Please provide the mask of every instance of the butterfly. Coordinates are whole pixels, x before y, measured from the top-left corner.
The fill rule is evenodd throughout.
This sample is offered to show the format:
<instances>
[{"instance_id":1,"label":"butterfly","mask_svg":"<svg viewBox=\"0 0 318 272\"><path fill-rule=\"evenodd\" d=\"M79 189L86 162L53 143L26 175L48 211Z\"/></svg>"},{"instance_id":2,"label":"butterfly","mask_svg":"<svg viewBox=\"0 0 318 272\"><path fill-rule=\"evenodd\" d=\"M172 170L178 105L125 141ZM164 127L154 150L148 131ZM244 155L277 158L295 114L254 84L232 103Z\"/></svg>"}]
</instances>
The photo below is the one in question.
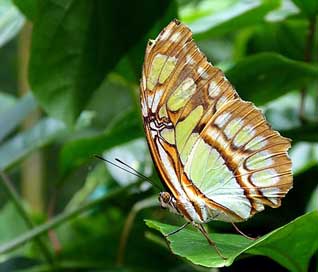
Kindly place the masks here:
<instances>
[{"instance_id":1,"label":"butterfly","mask_svg":"<svg viewBox=\"0 0 318 272\"><path fill-rule=\"evenodd\" d=\"M222 71L210 63L192 39L192 32L188 27L177 20L173 20L158 36L155 40L149 40L146 50L140 87L140 99L145 133L152 157L166 191L160 193L159 199L162 207L168 208L172 212L183 216L187 224L191 223L199 229L213 245L202 225L212 220L217 220L234 223L247 220L266 206L275 208L281 206L281 200L292 187L291 161L287 152L292 142L272 129L265 119L261 111L252 104L241 99Z\"/></svg>"}]
</instances>

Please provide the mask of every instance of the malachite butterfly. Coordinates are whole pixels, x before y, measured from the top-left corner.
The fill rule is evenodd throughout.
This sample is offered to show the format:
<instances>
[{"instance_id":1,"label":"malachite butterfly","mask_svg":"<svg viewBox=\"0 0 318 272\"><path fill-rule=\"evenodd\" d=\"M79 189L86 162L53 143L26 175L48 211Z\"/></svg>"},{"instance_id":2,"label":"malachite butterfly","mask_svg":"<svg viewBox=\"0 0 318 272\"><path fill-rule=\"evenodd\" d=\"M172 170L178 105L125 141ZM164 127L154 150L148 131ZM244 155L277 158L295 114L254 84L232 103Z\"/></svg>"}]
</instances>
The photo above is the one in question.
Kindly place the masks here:
<instances>
[{"instance_id":1,"label":"malachite butterfly","mask_svg":"<svg viewBox=\"0 0 318 272\"><path fill-rule=\"evenodd\" d=\"M252 104L241 99L231 84L225 77L222 71L211 64L193 41L191 29L174 19L158 36L155 40L149 40L146 50L140 89L140 98L145 131L151 154L167 192L161 193L159 198L161 205L182 216L202 231L202 224L214 220L230 222L238 222L246 220L258 212L263 211L265 205L275 208L280 206L282 198L292 187L291 161L286 151L290 148L290 140L283 137L267 123L261 111Z\"/></svg>"}]
</instances>

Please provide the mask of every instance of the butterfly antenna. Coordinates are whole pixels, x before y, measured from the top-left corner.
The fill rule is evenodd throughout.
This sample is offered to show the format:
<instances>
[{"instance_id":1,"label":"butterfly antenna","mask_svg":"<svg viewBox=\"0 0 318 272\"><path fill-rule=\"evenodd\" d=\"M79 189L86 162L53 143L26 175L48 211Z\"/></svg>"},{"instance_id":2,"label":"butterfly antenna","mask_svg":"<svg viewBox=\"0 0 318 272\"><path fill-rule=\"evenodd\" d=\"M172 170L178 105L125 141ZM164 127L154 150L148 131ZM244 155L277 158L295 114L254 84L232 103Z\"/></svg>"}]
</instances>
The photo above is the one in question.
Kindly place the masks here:
<instances>
[{"instance_id":1,"label":"butterfly antenna","mask_svg":"<svg viewBox=\"0 0 318 272\"><path fill-rule=\"evenodd\" d=\"M130 171L113 162L106 159L98 155L95 155L95 157L108 163L129 173L140 178L146 178L140 175Z\"/></svg>"},{"instance_id":2,"label":"butterfly antenna","mask_svg":"<svg viewBox=\"0 0 318 272\"><path fill-rule=\"evenodd\" d=\"M141 173L139 172L135 169L126 163L121 160L117 158L115 158L116 161L133 171L137 174L139 175L139 177L143 178L149 182L155 187L160 190L161 190L161 188L151 180L147 177Z\"/></svg>"},{"instance_id":3,"label":"butterfly antenna","mask_svg":"<svg viewBox=\"0 0 318 272\"><path fill-rule=\"evenodd\" d=\"M147 177L132 167L126 163L117 158L114 159L121 164L122 164L136 173L140 176L146 179L148 179Z\"/></svg>"},{"instance_id":4,"label":"butterfly antenna","mask_svg":"<svg viewBox=\"0 0 318 272\"><path fill-rule=\"evenodd\" d=\"M118 159L115 159L115 160L132 170L132 171L129 170L117 164L102 157L98 155L94 155L95 157L108 163L122 170L135 176L139 178L144 179L150 183L158 189L161 190L154 182L147 177L130 166L122 161Z\"/></svg>"}]
</instances>

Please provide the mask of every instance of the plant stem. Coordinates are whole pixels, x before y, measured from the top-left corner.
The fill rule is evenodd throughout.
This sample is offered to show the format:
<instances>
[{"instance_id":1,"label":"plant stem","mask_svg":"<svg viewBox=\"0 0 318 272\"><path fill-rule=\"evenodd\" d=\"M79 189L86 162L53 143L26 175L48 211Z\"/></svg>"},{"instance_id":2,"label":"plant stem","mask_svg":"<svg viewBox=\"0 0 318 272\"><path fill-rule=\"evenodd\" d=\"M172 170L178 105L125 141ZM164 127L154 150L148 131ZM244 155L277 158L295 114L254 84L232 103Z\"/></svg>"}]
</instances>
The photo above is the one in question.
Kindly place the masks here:
<instances>
[{"instance_id":1,"label":"plant stem","mask_svg":"<svg viewBox=\"0 0 318 272\"><path fill-rule=\"evenodd\" d=\"M42 213L44 208L43 185L45 170L45 166L43 158L43 153L39 148L30 154L27 158L25 158L21 164L21 195L22 197L34 211ZM31 89L29 84L28 75L29 71L28 71L31 48L31 44L32 30L33 26L31 22L27 21L26 22L19 35L18 44L18 84L19 94L22 96L26 95ZM37 123L41 115L40 110L37 108L28 114L22 122L21 127L22 131L29 129Z\"/></svg>"},{"instance_id":2,"label":"plant stem","mask_svg":"<svg viewBox=\"0 0 318 272\"><path fill-rule=\"evenodd\" d=\"M308 33L307 33L305 49L304 54L304 61L307 62L311 62L312 60L312 53L314 45L314 37L316 29L316 18L315 16L310 19L308 29ZM301 123L305 123L305 100L306 92L306 88L305 86L301 89L300 94L300 98L299 117Z\"/></svg>"},{"instance_id":3,"label":"plant stem","mask_svg":"<svg viewBox=\"0 0 318 272\"><path fill-rule=\"evenodd\" d=\"M124 260L127 242L134 222L136 215L142 210L146 208L157 206L158 206L158 197L156 196L152 196L150 197L142 200L134 204L134 205L127 217L121 236L117 255L117 259L116 264L120 266L124 265Z\"/></svg>"},{"instance_id":4,"label":"plant stem","mask_svg":"<svg viewBox=\"0 0 318 272\"><path fill-rule=\"evenodd\" d=\"M3 181L3 187L10 198L11 200L14 204L17 210L21 216L24 220L28 228L32 229L34 228L34 224L25 210L19 197L15 190L6 174L2 171L0 171L0 175ZM53 259L51 253L49 249L43 241L39 238L34 241L38 244L38 246L47 262L51 264L53 263Z\"/></svg>"},{"instance_id":5,"label":"plant stem","mask_svg":"<svg viewBox=\"0 0 318 272\"><path fill-rule=\"evenodd\" d=\"M62 213L58 215L54 218L46 223L38 226L34 228L28 232L21 235L15 239L5 244L0 247L0 254L6 253L22 245L28 241L35 238L51 229L56 227L65 222L79 215L83 212L88 210L106 201L109 201L114 198L119 196L130 189L139 185L141 181L139 181L129 185L125 187L121 187L113 190L106 195L99 198L86 203L79 207Z\"/></svg>"}]
</instances>

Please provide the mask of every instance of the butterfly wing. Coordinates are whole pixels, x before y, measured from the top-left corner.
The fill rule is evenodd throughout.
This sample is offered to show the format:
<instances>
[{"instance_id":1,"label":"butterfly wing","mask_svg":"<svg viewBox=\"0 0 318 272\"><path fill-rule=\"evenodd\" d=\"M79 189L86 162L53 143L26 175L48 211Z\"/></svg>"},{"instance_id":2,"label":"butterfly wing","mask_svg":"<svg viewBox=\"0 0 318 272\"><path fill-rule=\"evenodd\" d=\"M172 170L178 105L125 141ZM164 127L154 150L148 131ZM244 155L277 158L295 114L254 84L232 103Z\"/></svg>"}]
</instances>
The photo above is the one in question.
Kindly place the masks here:
<instances>
[{"instance_id":1,"label":"butterfly wing","mask_svg":"<svg viewBox=\"0 0 318 272\"><path fill-rule=\"evenodd\" d=\"M179 78L176 71L182 64L179 57L182 53L182 45L187 44L191 39L191 33L188 28L174 20L160 33L156 40L150 40L147 46L143 68L142 78L140 86L140 96L144 126L150 151L156 166L165 185L174 196L178 196L183 191L180 184L179 179L180 175L177 171L178 154L174 144L174 140L173 129L174 125L167 114L165 98L169 95L170 86Z\"/></svg>"},{"instance_id":2,"label":"butterfly wing","mask_svg":"<svg viewBox=\"0 0 318 272\"><path fill-rule=\"evenodd\" d=\"M292 186L291 163L286 153L290 145L289 140L282 137L270 128L260 111L251 104L240 99L232 86L226 79L222 71L210 64L193 41L190 29L177 21L172 21L159 35L156 40L149 42L146 52L141 85L141 103L145 129L149 146L155 163L165 184L176 199L183 198L189 199L196 212L202 221L212 218L228 221L237 221L246 219L264 208L264 204L274 207L280 206L280 200Z\"/></svg>"},{"instance_id":3,"label":"butterfly wing","mask_svg":"<svg viewBox=\"0 0 318 272\"><path fill-rule=\"evenodd\" d=\"M265 205L276 207L280 206L282 197L288 192L292 185L291 162L286 152L290 147L290 141L269 127L261 112L251 103L236 99L225 104L220 110L215 113L211 119L200 132L199 137L192 148L184 166L184 175L199 189L207 203L211 200L222 205L236 214L244 220L256 213L263 210Z\"/></svg>"}]
</instances>

